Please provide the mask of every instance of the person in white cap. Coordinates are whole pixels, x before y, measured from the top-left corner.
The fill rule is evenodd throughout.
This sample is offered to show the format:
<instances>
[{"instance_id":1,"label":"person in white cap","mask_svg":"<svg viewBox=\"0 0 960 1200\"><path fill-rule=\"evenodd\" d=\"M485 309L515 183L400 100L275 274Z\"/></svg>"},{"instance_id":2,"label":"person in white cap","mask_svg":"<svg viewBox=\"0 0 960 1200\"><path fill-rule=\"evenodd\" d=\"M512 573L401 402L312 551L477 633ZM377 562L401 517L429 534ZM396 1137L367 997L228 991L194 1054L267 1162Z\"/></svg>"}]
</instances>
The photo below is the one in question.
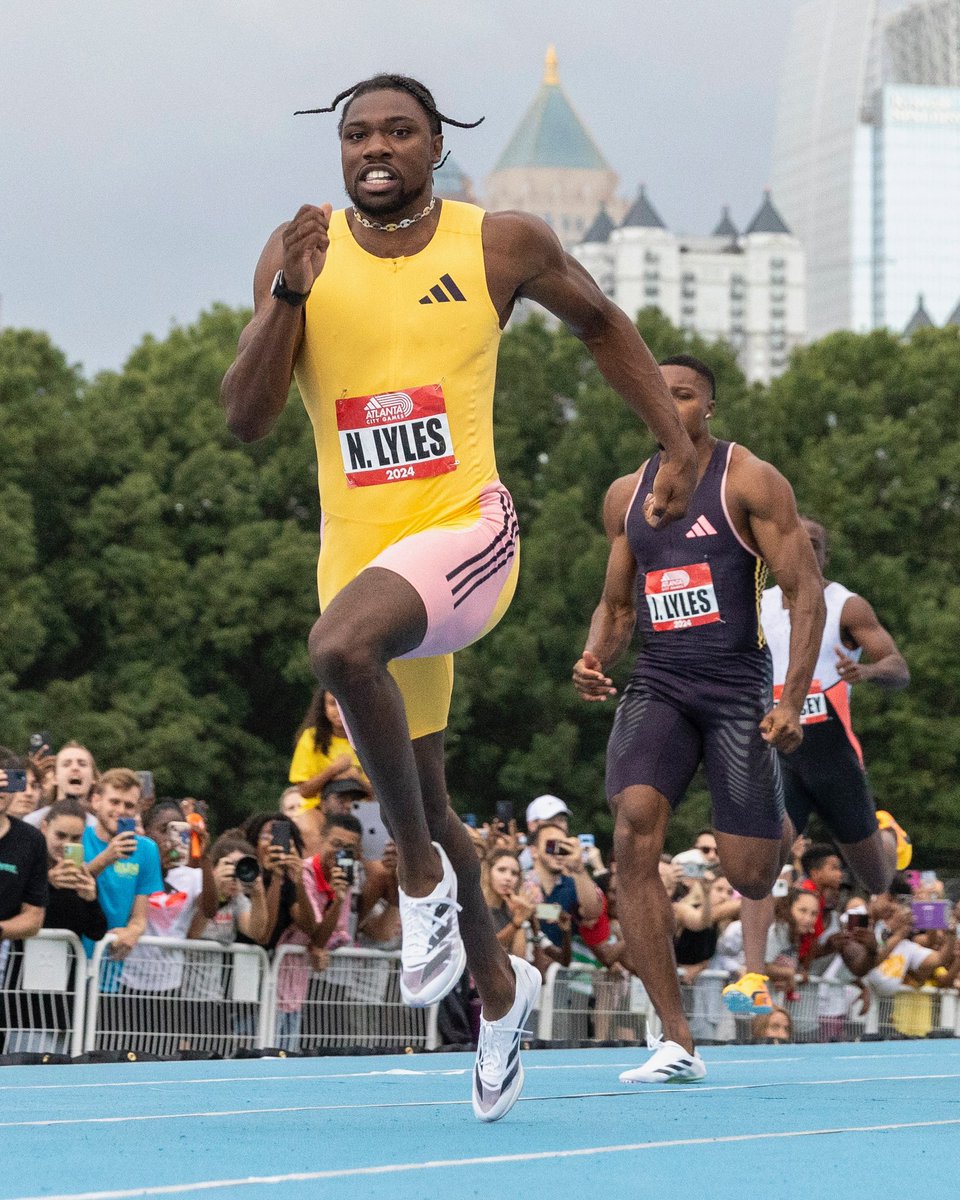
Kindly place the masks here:
<instances>
[{"instance_id":1,"label":"person in white cap","mask_svg":"<svg viewBox=\"0 0 960 1200\"><path fill-rule=\"evenodd\" d=\"M535 834L537 828L544 820L554 820L568 828L570 810L563 800L553 794L544 794L535 798L527 807L525 815L528 836Z\"/></svg>"},{"instance_id":2,"label":"person in white cap","mask_svg":"<svg viewBox=\"0 0 960 1200\"><path fill-rule=\"evenodd\" d=\"M565 832L569 832L569 818L571 814L567 805L557 796L550 794L544 794L535 798L526 808L525 815L528 845L524 846L518 857L522 869L526 872L533 868L534 862L530 846L534 843L538 827L545 821L553 821L562 826Z\"/></svg>"}]
</instances>

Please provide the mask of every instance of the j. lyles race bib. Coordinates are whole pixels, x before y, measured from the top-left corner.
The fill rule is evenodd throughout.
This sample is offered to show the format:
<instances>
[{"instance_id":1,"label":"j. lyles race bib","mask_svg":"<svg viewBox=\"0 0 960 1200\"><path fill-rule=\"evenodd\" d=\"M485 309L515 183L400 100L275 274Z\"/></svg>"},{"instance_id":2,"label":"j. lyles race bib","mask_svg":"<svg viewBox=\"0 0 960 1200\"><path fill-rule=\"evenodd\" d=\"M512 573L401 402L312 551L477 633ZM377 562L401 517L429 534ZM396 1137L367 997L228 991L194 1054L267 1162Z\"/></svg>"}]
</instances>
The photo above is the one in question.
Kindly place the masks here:
<instances>
[{"instance_id":1,"label":"j. lyles race bib","mask_svg":"<svg viewBox=\"0 0 960 1200\"><path fill-rule=\"evenodd\" d=\"M829 712L827 706L826 698L819 681L815 679L810 683L810 690L801 709L800 718L800 725L806 725L823 722L829 719ZM782 695L783 685L774 685L774 702L779 703Z\"/></svg>"},{"instance_id":2,"label":"j. lyles race bib","mask_svg":"<svg viewBox=\"0 0 960 1200\"><path fill-rule=\"evenodd\" d=\"M364 486L430 477L454 471L457 467L442 388L437 384L405 389L401 391L339 399L336 403L337 425L344 471L350 486Z\"/></svg>"},{"instance_id":3,"label":"j. lyles race bib","mask_svg":"<svg viewBox=\"0 0 960 1200\"><path fill-rule=\"evenodd\" d=\"M645 594L653 629L657 632L672 631L721 621L721 617L709 563L705 562L648 572L645 578Z\"/></svg>"}]
</instances>

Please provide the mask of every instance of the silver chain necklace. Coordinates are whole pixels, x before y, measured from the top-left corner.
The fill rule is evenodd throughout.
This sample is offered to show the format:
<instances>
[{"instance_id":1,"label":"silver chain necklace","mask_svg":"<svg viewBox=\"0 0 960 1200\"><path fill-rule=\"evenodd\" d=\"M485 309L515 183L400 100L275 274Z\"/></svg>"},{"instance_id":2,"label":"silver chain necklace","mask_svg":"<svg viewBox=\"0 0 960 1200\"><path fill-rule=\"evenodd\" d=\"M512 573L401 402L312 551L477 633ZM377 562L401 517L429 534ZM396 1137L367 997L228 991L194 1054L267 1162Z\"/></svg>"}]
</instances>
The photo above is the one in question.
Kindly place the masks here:
<instances>
[{"instance_id":1,"label":"silver chain necklace","mask_svg":"<svg viewBox=\"0 0 960 1200\"><path fill-rule=\"evenodd\" d=\"M405 218L397 223L382 223L374 222L363 216L357 208L353 205L353 215L355 220L365 228L380 231L393 232L407 228L419 222L433 211L438 198L434 196L429 204L419 213L411 217Z\"/></svg>"}]
</instances>

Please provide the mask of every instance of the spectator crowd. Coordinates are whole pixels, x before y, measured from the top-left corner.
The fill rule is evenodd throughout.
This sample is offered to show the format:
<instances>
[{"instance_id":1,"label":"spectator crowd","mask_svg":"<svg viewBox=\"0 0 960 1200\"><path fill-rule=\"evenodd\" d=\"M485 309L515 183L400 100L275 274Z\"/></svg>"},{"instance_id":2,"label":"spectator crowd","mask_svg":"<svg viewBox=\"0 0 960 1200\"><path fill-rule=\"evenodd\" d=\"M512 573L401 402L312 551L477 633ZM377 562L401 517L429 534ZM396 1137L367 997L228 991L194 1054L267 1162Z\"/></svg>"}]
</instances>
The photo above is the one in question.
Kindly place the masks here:
<instances>
[{"instance_id":1,"label":"spectator crowd","mask_svg":"<svg viewBox=\"0 0 960 1200\"><path fill-rule=\"evenodd\" d=\"M155 797L151 773L113 766L101 772L90 749L70 740L54 750L47 735L36 735L23 756L0 748L0 1047L31 1015L13 1002L23 958L14 951L43 928L67 930L81 938L88 954L109 933L98 989L108 1003L139 995L143 1021L176 1036L225 995L218 970L189 962L182 950L143 942L144 936L259 945L272 954L285 945L303 949L284 958L278 981L277 1046L298 1049L303 1006L311 978L331 970L330 952L344 946L395 951L400 941L396 851L331 697L318 691L298 732L287 786L272 809L257 812L213 839L211 814L200 800ZM795 1035L790 1004L810 979L817 981L816 1040L843 1038L850 1019L882 1001L893 1002L893 1026L906 1036L930 1032L930 991L906 993L903 986L957 988L960 962L955 935L958 912L933 872L901 872L891 893L870 897L845 884L842 862L832 846L799 839L775 889L776 910L767 945L766 968L777 1006L753 1022L753 1040L786 1041ZM615 1012L627 1007L636 983L616 914L617 863L606 863L591 832L574 832L568 804L555 795L541 795L527 805L524 832L502 804L492 822L464 816L481 863L482 888L499 941L509 953L527 958L545 975L551 964L593 973L593 1037L617 1036ZM744 972L740 900L720 871L715 833L704 828L689 849L660 862L660 876L673 906L677 968L697 1040L731 1040L733 1017L721 1006L716 980ZM468 974L441 1006L440 1029L446 1042L474 1041L479 1023L479 1003ZM42 1018L48 1039L34 1049L53 1049L68 1017L52 1000ZM171 994L187 999L176 1008L162 1002Z\"/></svg>"}]
</instances>

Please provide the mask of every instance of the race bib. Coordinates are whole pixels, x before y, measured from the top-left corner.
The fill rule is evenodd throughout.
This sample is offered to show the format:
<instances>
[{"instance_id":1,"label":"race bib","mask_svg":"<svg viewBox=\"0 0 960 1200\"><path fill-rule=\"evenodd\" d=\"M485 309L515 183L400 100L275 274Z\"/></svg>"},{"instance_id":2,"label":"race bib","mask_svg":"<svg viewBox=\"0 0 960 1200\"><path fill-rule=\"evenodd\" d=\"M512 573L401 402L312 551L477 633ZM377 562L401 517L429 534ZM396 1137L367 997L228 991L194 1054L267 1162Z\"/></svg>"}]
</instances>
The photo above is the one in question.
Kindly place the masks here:
<instances>
[{"instance_id":1,"label":"race bib","mask_svg":"<svg viewBox=\"0 0 960 1200\"><path fill-rule=\"evenodd\" d=\"M350 486L363 486L426 478L450 472L457 468L442 388L437 384L380 394L338 399L336 405L338 434L344 471Z\"/></svg>"},{"instance_id":2,"label":"race bib","mask_svg":"<svg viewBox=\"0 0 960 1200\"><path fill-rule=\"evenodd\" d=\"M721 621L721 617L709 563L698 563L682 567L677 567L647 573L645 579L645 593L653 630L657 632L672 631Z\"/></svg>"},{"instance_id":3,"label":"race bib","mask_svg":"<svg viewBox=\"0 0 960 1200\"><path fill-rule=\"evenodd\" d=\"M818 680L811 680L810 691L806 697L800 713L800 725L806 725L823 722L830 718L825 695ZM782 695L783 685L774 685L774 702L779 703Z\"/></svg>"}]
</instances>

